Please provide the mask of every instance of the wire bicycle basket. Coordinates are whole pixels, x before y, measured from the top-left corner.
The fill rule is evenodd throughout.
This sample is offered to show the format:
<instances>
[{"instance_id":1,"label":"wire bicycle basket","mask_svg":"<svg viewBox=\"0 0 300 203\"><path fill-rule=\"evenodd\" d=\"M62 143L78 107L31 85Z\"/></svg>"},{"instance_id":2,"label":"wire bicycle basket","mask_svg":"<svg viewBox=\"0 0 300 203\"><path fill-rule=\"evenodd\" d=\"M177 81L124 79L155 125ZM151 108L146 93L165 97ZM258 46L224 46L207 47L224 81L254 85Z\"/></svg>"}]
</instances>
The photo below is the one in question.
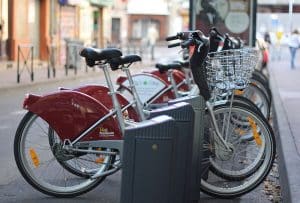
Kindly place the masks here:
<instances>
[{"instance_id":1,"label":"wire bicycle basket","mask_svg":"<svg viewBox=\"0 0 300 203\"><path fill-rule=\"evenodd\" d=\"M250 81L251 76L257 63L258 56L257 51L253 48L245 48L239 49L228 50L217 52L212 52L208 54L208 58L206 62L207 80L208 85L212 92L221 92L233 90L242 89L246 88Z\"/></svg>"}]
</instances>

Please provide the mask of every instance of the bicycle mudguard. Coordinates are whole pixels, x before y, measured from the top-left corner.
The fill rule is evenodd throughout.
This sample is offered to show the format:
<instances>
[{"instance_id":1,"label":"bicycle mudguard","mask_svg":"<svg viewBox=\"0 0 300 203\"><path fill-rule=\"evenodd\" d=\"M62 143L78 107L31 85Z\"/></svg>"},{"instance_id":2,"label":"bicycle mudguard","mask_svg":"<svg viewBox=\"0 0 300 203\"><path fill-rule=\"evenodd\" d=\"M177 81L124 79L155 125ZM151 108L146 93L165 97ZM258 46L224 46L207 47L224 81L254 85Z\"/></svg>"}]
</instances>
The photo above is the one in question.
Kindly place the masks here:
<instances>
[{"instance_id":1,"label":"bicycle mudguard","mask_svg":"<svg viewBox=\"0 0 300 203\"><path fill-rule=\"evenodd\" d=\"M72 90L75 91L81 92L90 96L94 98L98 101L102 103L107 109L113 109L113 105L111 97L109 95L109 88L104 86L98 85L85 85ZM135 109L131 106L124 111L123 112L124 117L128 117L131 119L132 119L137 122L140 121ZM117 98L121 107L122 108L123 108L129 104L128 100L123 96L121 94L117 94Z\"/></svg>"},{"instance_id":2,"label":"bicycle mudguard","mask_svg":"<svg viewBox=\"0 0 300 203\"><path fill-rule=\"evenodd\" d=\"M172 72L175 82L177 85L182 82L185 78L184 72L183 74L180 70L172 70ZM160 78L168 84L170 84L169 78L168 77L167 72L162 73L158 70L154 70L147 73L153 74ZM189 88L187 84L183 84L178 87L179 92L180 91L189 91Z\"/></svg>"},{"instance_id":3,"label":"bicycle mudguard","mask_svg":"<svg viewBox=\"0 0 300 203\"><path fill-rule=\"evenodd\" d=\"M127 77L125 76L119 76L116 81L117 86L118 85L121 85L123 82L127 80Z\"/></svg>"},{"instance_id":4,"label":"bicycle mudguard","mask_svg":"<svg viewBox=\"0 0 300 203\"><path fill-rule=\"evenodd\" d=\"M140 73L132 76L137 92L140 98L142 103L147 103L157 96L170 85L163 80L155 75L148 73ZM155 104L160 103L164 103L170 100L175 98L175 94L170 89L161 95L151 103ZM129 86L129 82L126 78L125 80L121 79L119 79L119 81L123 80L122 83L118 85L120 85L119 89L123 88L131 92L131 90Z\"/></svg>"},{"instance_id":5,"label":"bicycle mudguard","mask_svg":"<svg viewBox=\"0 0 300 203\"><path fill-rule=\"evenodd\" d=\"M105 106L95 99L88 95L79 92L68 90L60 91L40 96L32 94L28 94L25 99L23 104L23 108L36 114L46 121L50 127L54 129L62 141L68 139L72 141L78 137L82 132L90 127L103 117L109 113L109 111ZM100 123L97 127L84 137L81 141L102 140L112 140L121 139L121 133L119 129L117 121L111 116Z\"/></svg>"}]
</instances>

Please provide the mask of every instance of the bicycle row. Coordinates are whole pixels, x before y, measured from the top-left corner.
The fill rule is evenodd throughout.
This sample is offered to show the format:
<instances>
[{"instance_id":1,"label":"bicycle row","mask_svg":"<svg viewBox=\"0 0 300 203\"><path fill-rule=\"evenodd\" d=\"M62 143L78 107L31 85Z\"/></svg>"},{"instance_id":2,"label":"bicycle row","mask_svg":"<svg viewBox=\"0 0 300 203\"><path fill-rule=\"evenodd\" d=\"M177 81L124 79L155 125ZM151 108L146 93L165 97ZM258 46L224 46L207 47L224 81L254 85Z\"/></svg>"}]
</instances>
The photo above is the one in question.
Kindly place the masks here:
<instances>
[{"instance_id":1,"label":"bicycle row","mask_svg":"<svg viewBox=\"0 0 300 203\"><path fill-rule=\"evenodd\" d=\"M23 106L28 112L20 123L15 136L14 152L17 165L21 173L28 183L38 190L46 194L59 197L73 197L89 191L101 183L104 179L122 168L122 139L126 128L149 119L149 115L152 110L165 106L168 101L177 98L187 99L199 94L205 99L205 118L203 123L194 123L204 128L201 153L201 190L210 195L223 198L234 198L249 192L258 186L268 174L274 161L276 145L272 129L269 124L271 96L266 78L259 72L255 70L258 55L255 49L243 47L241 39L236 41L227 35L222 35L213 27L208 38L198 31L181 32L167 38L167 41L177 40L176 44L170 44L169 47L180 46L184 49L189 49L189 61L176 61L169 64L156 64L158 70L134 75L130 74L130 65L142 59L137 55L122 56L122 52L115 48L98 49L90 48L85 48L79 53L85 59L88 66L102 69L108 86L94 85L86 85L72 89L62 88L56 92L40 95L30 94L26 95ZM121 77L117 79L118 89L116 90L110 76L110 71L123 70L127 77Z\"/></svg>"}]
</instances>

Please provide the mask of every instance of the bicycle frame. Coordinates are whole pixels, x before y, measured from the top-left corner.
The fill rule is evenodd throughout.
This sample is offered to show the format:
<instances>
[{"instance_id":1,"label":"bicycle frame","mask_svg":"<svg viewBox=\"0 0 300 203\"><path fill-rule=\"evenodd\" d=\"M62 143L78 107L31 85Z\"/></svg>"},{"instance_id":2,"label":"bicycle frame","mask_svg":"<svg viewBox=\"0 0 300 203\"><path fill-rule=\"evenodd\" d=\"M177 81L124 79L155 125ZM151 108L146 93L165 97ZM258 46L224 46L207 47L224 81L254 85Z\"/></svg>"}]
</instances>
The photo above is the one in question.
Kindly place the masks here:
<instances>
[{"instance_id":1,"label":"bicycle frame","mask_svg":"<svg viewBox=\"0 0 300 203\"><path fill-rule=\"evenodd\" d=\"M160 106L164 103L172 99L178 98L184 96L190 95L194 95L199 92L195 89L199 89L194 85L192 85L191 78L187 69L184 76L180 71L176 70L168 70L167 72L162 74L158 71L153 71L149 73L136 74L131 77L139 81L138 77L151 77L155 79L164 81L166 85L164 88L158 89L155 95L143 102L145 108L153 107L157 105ZM117 82L120 86L120 88L123 88L132 93L130 87L126 84L129 77L126 72L127 77L122 77L118 78Z\"/></svg>"}]
</instances>

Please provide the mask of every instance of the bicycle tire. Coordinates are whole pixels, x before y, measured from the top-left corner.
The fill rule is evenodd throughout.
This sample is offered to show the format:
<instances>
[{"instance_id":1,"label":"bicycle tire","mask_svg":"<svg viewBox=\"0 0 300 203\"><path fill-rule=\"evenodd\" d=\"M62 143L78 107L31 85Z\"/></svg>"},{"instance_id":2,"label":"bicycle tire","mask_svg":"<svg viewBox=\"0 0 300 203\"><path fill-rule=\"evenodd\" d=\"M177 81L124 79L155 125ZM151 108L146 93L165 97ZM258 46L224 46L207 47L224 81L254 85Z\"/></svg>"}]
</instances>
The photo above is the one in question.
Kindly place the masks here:
<instances>
[{"instance_id":1,"label":"bicycle tire","mask_svg":"<svg viewBox=\"0 0 300 203\"><path fill-rule=\"evenodd\" d=\"M34 177L32 170L29 166L33 164L28 162L30 161L25 160L25 147L24 140L28 133L29 128L32 127L32 122L36 119L40 119L46 123L46 122L35 114L31 112L27 112L21 121L18 127L15 135L14 144L14 155L17 166L21 174L28 183L36 189L41 192L47 195L63 198L69 198L77 196L85 193L91 190L100 184L104 180L104 176L93 180L84 178L83 183L79 184L79 186L71 186L67 190L60 186L54 186L49 183L43 182L45 180L40 180L39 177ZM48 151L53 155L53 154L49 147ZM46 138L49 145L49 139L50 138ZM32 161L34 162L33 158L31 157ZM56 158L51 158L53 160ZM47 153L49 152L44 152Z\"/></svg>"},{"instance_id":2,"label":"bicycle tire","mask_svg":"<svg viewBox=\"0 0 300 203\"><path fill-rule=\"evenodd\" d=\"M268 82L264 81L264 79L263 79L257 74L253 74L251 78L250 79L251 83L256 85L257 86L265 93L268 98L270 104L272 101L272 93L269 86Z\"/></svg>"},{"instance_id":3,"label":"bicycle tire","mask_svg":"<svg viewBox=\"0 0 300 203\"><path fill-rule=\"evenodd\" d=\"M260 78L264 85L269 88L269 78L264 74L260 71L256 69L255 69L253 73L252 72L252 76Z\"/></svg>"},{"instance_id":4,"label":"bicycle tire","mask_svg":"<svg viewBox=\"0 0 300 203\"><path fill-rule=\"evenodd\" d=\"M273 162L275 158L276 148L276 143L274 135L271 128L267 127L264 132L267 132L265 141L266 143L266 149L269 149L264 151L264 155L262 163L260 163L246 176L239 179L233 180L224 180L224 183L233 185L241 183L243 185L238 185L232 188L226 187L219 187L208 182L209 177L214 178L213 175L203 174L205 175L201 180L201 191L209 195L219 198L233 198L238 197L249 192L254 189L265 179L272 167ZM234 103L236 104L232 104L233 108L245 112L249 112L249 108L245 105L241 104ZM262 125L266 123L266 119L258 115L253 114L257 122L260 122L260 126L264 126ZM228 104L223 104L217 108L228 108ZM212 171L212 166L210 163L210 171L215 175L216 171ZM218 178L219 176L224 177L224 174L217 172ZM248 178L248 180L245 179Z\"/></svg>"},{"instance_id":5,"label":"bicycle tire","mask_svg":"<svg viewBox=\"0 0 300 203\"><path fill-rule=\"evenodd\" d=\"M68 171L73 174L80 177L89 178L94 173L87 173L83 171L79 168L77 167L82 167L86 169L92 169L90 163L89 166L85 164L84 166L82 162L81 162L73 164L68 161L62 161L58 159L57 160L61 165L63 167ZM49 138L49 142L50 146L52 146L54 141L52 140L55 132L54 131L53 129L49 127L49 132L48 130ZM79 154L75 156L76 158L82 156L87 155L86 153L82 152L76 154ZM115 156L111 156L111 162L113 163L115 160ZM72 159L71 161L72 161L73 163L77 161ZM96 156L95 159L100 158ZM104 179L107 176L103 176ZM94 149L97 150L99 149ZM95 166L94 164L94 166L93 169ZM109 150L108 148L107 150Z\"/></svg>"},{"instance_id":6,"label":"bicycle tire","mask_svg":"<svg viewBox=\"0 0 300 203\"><path fill-rule=\"evenodd\" d=\"M250 100L257 106L265 117L267 119L271 118L270 117L271 106L271 102L268 97L258 86L251 83L250 83L248 87L244 89L243 94L241 95ZM258 102L257 102L256 98L259 98Z\"/></svg>"},{"instance_id":7,"label":"bicycle tire","mask_svg":"<svg viewBox=\"0 0 300 203\"><path fill-rule=\"evenodd\" d=\"M264 128L266 128L265 132L266 132L269 134L273 134L272 128L271 127L267 121L263 116L261 113L259 113L253 109L249 108L249 106L235 101L232 105L233 107L238 106L243 106L243 108L247 108L248 112L252 114L258 114L255 116L260 118ZM248 177L252 175L253 171L254 173L259 166L260 168L260 165L258 164L250 171L249 172L244 174L241 176L225 176L227 175L221 172L223 171L219 171L212 167L212 171L217 175L221 176L229 180L238 181ZM228 104L222 105L218 105L214 108L217 113L219 109L226 108L230 108L230 102L226 103ZM253 137L250 138L252 139L246 138L248 139L244 139L244 141L253 141Z\"/></svg>"}]
</instances>

